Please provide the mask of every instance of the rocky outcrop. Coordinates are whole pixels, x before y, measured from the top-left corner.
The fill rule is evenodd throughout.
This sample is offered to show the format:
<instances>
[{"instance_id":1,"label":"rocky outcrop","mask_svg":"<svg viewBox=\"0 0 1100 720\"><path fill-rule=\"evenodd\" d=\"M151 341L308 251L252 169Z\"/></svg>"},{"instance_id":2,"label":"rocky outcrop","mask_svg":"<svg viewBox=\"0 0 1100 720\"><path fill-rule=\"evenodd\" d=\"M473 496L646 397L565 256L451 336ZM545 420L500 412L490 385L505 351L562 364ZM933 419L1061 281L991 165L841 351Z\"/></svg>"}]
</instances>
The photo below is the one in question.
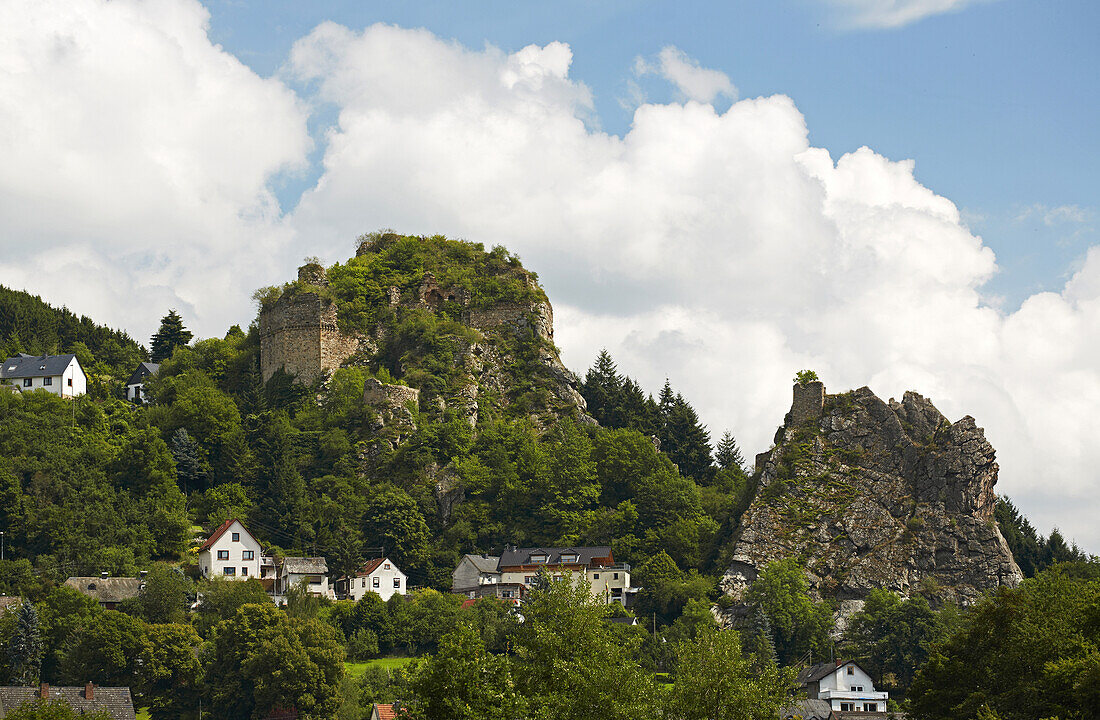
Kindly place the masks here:
<instances>
[{"instance_id":1,"label":"rocky outcrop","mask_svg":"<svg viewBox=\"0 0 1100 720\"><path fill-rule=\"evenodd\" d=\"M794 401L771 451L757 457L757 495L743 517L732 551L732 563L720 582L724 591L738 600L767 562L793 556L804 562L813 594L838 600L842 609L861 599L873 588L883 587L905 595L920 592L933 600L970 604L990 587L1019 584L1022 576L993 518L997 472L994 449L969 415L952 424L926 398L907 391L901 402L881 400L866 388L839 395L826 395L820 382L795 386Z\"/></svg>"}]
</instances>

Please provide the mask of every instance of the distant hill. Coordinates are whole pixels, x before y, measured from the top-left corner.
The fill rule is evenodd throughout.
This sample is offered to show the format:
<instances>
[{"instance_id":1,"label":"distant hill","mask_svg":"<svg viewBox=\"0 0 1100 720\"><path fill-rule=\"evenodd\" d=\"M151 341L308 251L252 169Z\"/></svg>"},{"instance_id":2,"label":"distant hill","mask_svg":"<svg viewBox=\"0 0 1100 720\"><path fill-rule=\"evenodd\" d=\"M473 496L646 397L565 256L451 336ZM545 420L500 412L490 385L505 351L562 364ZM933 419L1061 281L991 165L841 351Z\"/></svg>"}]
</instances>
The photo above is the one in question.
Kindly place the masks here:
<instances>
[{"instance_id":1,"label":"distant hill","mask_svg":"<svg viewBox=\"0 0 1100 720\"><path fill-rule=\"evenodd\" d=\"M125 332L100 325L85 316L78 316L65 308L55 308L37 296L0 286L0 359L22 352L40 354L76 353L86 365L89 352L104 374L128 373L138 361L147 359L145 349Z\"/></svg>"}]
</instances>

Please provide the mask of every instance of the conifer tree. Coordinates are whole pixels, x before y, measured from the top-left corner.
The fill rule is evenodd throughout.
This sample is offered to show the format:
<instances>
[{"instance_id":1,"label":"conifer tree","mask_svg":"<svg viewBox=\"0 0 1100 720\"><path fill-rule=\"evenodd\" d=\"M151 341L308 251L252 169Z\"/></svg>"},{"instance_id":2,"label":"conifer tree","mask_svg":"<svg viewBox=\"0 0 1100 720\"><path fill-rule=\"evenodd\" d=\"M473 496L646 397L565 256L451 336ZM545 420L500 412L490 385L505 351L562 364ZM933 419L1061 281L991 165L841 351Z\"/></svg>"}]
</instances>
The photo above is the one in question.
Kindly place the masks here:
<instances>
[{"instance_id":1,"label":"conifer tree","mask_svg":"<svg viewBox=\"0 0 1100 720\"><path fill-rule=\"evenodd\" d=\"M172 435L169 445L170 450L176 463L177 478L185 494L190 491L206 486L207 474L201 448L190 436L185 428L180 428Z\"/></svg>"},{"instance_id":2,"label":"conifer tree","mask_svg":"<svg viewBox=\"0 0 1100 720\"><path fill-rule=\"evenodd\" d=\"M745 463L743 456L732 434L727 430L723 435L716 448L715 455L715 459L718 465L722 469L743 469Z\"/></svg>"},{"instance_id":3,"label":"conifer tree","mask_svg":"<svg viewBox=\"0 0 1100 720\"><path fill-rule=\"evenodd\" d=\"M661 404L663 423L662 431L659 435L662 450L679 468L681 475L691 477L700 482L710 479L714 471L712 454L709 435L704 427L700 423L696 413L689 403L679 394L672 395L668 381L662 391Z\"/></svg>"},{"instance_id":4,"label":"conifer tree","mask_svg":"<svg viewBox=\"0 0 1100 720\"><path fill-rule=\"evenodd\" d=\"M152 336L150 353L152 360L158 362L165 359L170 358L176 347L186 346L194 335L184 327L181 316L174 309L170 309L169 314L162 318L159 330Z\"/></svg>"},{"instance_id":5,"label":"conifer tree","mask_svg":"<svg viewBox=\"0 0 1100 720\"><path fill-rule=\"evenodd\" d=\"M602 425L609 427L619 427L619 407L621 403L622 380L616 366L607 350L603 349L599 354L595 363L586 375L581 391L587 403L588 412Z\"/></svg>"},{"instance_id":6,"label":"conifer tree","mask_svg":"<svg viewBox=\"0 0 1100 720\"><path fill-rule=\"evenodd\" d=\"M39 632L39 618L34 605L24 600L19 609L14 631L8 646L8 662L13 680L20 685L32 685L38 682L44 649Z\"/></svg>"}]
</instances>

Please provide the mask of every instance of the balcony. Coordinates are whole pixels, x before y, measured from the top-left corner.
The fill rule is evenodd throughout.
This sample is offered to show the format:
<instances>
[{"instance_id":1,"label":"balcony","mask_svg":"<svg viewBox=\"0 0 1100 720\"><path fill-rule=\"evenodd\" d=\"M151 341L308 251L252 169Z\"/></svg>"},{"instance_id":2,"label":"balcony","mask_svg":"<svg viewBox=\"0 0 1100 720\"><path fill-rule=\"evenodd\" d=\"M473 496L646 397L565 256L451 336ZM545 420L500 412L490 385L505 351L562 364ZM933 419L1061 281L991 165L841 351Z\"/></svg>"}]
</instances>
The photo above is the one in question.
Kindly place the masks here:
<instances>
[{"instance_id":1,"label":"balcony","mask_svg":"<svg viewBox=\"0 0 1100 720\"><path fill-rule=\"evenodd\" d=\"M852 701L863 701L880 702L884 703L888 700L889 693L885 691L859 691L827 689L823 689L819 691L818 697L823 700Z\"/></svg>"}]
</instances>

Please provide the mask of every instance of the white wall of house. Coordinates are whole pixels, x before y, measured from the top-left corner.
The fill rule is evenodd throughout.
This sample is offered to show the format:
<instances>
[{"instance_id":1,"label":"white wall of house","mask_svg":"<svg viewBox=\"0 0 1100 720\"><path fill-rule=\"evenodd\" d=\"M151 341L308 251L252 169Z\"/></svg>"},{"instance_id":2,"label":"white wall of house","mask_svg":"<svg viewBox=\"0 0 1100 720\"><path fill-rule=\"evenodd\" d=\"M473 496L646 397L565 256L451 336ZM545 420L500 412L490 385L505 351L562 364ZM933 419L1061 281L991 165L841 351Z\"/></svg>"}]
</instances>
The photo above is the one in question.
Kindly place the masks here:
<instances>
[{"instance_id":1,"label":"white wall of house","mask_svg":"<svg viewBox=\"0 0 1100 720\"><path fill-rule=\"evenodd\" d=\"M260 578L260 568L261 548L259 543L244 527L239 521L235 521L209 548L199 553L199 568L203 576L208 578L221 577L228 579L247 579L251 577Z\"/></svg>"},{"instance_id":2,"label":"white wall of house","mask_svg":"<svg viewBox=\"0 0 1100 720\"><path fill-rule=\"evenodd\" d=\"M630 587L630 572L622 566L598 567L543 565L550 578L568 577L575 585L584 582L589 584L593 596L608 603L617 601L625 604L627 594ZM508 568L503 571L499 582L524 584L530 589L541 566L524 566L520 568Z\"/></svg>"},{"instance_id":3,"label":"white wall of house","mask_svg":"<svg viewBox=\"0 0 1100 720\"><path fill-rule=\"evenodd\" d=\"M28 378L14 378L8 381L22 392L29 392L35 390L44 390L62 397L78 397L87 393L87 381L86 376L75 357L74 357L61 375L32 377Z\"/></svg>"},{"instance_id":4,"label":"white wall of house","mask_svg":"<svg viewBox=\"0 0 1100 720\"><path fill-rule=\"evenodd\" d=\"M476 587L487 584L496 584L501 582L501 574L497 572L483 572L468 555L464 555L452 575L452 589L457 591Z\"/></svg>"},{"instance_id":5,"label":"white wall of house","mask_svg":"<svg viewBox=\"0 0 1100 720\"><path fill-rule=\"evenodd\" d=\"M385 559L379 566L368 574L358 575L350 579L349 595L356 602L369 592L376 592L384 601L396 594L405 594L407 590L407 576L402 572L389 559Z\"/></svg>"},{"instance_id":6,"label":"white wall of house","mask_svg":"<svg viewBox=\"0 0 1100 720\"><path fill-rule=\"evenodd\" d=\"M888 693L876 691L871 677L856 664L850 662L842 665L819 681L818 697L829 702L834 711L870 711L885 712Z\"/></svg>"},{"instance_id":7,"label":"white wall of house","mask_svg":"<svg viewBox=\"0 0 1100 720\"><path fill-rule=\"evenodd\" d=\"M146 401L144 389L144 382L126 385L126 400L133 402L140 402L145 403Z\"/></svg>"}]
</instances>

